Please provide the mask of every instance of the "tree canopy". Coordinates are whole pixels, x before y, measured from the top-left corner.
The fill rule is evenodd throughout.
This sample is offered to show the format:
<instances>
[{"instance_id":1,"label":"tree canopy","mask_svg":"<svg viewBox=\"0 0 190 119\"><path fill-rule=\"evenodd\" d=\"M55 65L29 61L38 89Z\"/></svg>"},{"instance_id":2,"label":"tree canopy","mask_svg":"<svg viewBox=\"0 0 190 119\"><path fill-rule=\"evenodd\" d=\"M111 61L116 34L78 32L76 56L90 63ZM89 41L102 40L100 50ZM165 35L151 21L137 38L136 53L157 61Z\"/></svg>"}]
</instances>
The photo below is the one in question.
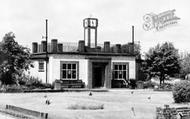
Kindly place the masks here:
<instances>
[{"instance_id":1,"label":"tree canopy","mask_svg":"<svg viewBox=\"0 0 190 119\"><path fill-rule=\"evenodd\" d=\"M161 45L159 43L156 47L152 48L149 49L148 53L145 54L145 59L143 63L143 68L142 68L144 72L148 74L149 78L156 76L158 76L160 80L160 84L163 83L167 76L174 76L174 74L179 73L180 69L180 65L178 52L177 48L176 50L173 44L169 42L165 42L165 43Z\"/></svg>"},{"instance_id":2,"label":"tree canopy","mask_svg":"<svg viewBox=\"0 0 190 119\"><path fill-rule=\"evenodd\" d=\"M181 77L186 78L184 77L188 74L190 74L190 54L188 53L184 54L183 53L180 57L180 61L181 69L180 71Z\"/></svg>"},{"instance_id":3,"label":"tree canopy","mask_svg":"<svg viewBox=\"0 0 190 119\"><path fill-rule=\"evenodd\" d=\"M4 60L0 65L0 80L5 84L9 84L18 83L17 80L19 78L16 78L22 74L24 70L28 70L31 65L30 58L30 54L29 49L18 44L19 43L15 41L15 37L14 33L10 32L6 34L4 36L0 46L0 51L2 55L6 56L5 62Z\"/></svg>"}]
</instances>

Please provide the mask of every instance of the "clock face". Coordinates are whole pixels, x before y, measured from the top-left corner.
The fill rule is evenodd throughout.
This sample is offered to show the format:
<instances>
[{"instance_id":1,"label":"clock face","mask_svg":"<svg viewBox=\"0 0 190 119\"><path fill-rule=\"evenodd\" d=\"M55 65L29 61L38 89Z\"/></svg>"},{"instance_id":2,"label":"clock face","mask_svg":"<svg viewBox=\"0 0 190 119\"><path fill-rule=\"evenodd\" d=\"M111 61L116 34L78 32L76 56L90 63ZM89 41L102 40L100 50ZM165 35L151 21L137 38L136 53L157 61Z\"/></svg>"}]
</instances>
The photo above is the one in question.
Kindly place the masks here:
<instances>
[{"instance_id":1,"label":"clock face","mask_svg":"<svg viewBox=\"0 0 190 119\"><path fill-rule=\"evenodd\" d=\"M97 27L97 20L93 19L86 19L84 24L86 28L87 27Z\"/></svg>"},{"instance_id":2,"label":"clock face","mask_svg":"<svg viewBox=\"0 0 190 119\"><path fill-rule=\"evenodd\" d=\"M85 27L86 27L90 26L88 24L88 20L85 20Z\"/></svg>"},{"instance_id":3,"label":"clock face","mask_svg":"<svg viewBox=\"0 0 190 119\"><path fill-rule=\"evenodd\" d=\"M90 20L90 26L92 27L96 27L96 20Z\"/></svg>"}]
</instances>

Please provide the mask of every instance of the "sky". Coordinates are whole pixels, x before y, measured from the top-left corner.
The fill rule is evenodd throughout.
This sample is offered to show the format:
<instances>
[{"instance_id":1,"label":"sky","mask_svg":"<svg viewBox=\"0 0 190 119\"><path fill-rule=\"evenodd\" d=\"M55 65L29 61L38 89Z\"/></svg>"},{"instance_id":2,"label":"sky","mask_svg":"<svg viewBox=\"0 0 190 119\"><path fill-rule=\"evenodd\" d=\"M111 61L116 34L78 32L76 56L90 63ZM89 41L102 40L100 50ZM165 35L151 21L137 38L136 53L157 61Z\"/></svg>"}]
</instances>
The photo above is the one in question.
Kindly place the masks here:
<instances>
[{"instance_id":1,"label":"sky","mask_svg":"<svg viewBox=\"0 0 190 119\"><path fill-rule=\"evenodd\" d=\"M140 42L141 48L141 53L147 52L149 48L154 47L158 43L163 43L166 41L172 42L177 49L181 52L190 52L190 16L188 12L190 11L190 0L0 0L0 39L2 39L5 34L11 31L15 33L16 39L21 45L31 48L32 42L41 42L43 36L45 36L45 19L48 19L48 27L49 41L52 39L57 39L61 42L78 42L78 40L83 40L83 25L82 21L84 18L91 17L98 18L99 22L98 31L98 43L102 43L105 41L109 41L114 44L124 44L131 41L131 26L134 25L135 29L135 41ZM167 27L161 31L157 31L153 29L149 31L145 31L142 26L144 22L143 16L150 13L158 14L175 8L175 15L180 18L177 24Z\"/></svg>"}]
</instances>

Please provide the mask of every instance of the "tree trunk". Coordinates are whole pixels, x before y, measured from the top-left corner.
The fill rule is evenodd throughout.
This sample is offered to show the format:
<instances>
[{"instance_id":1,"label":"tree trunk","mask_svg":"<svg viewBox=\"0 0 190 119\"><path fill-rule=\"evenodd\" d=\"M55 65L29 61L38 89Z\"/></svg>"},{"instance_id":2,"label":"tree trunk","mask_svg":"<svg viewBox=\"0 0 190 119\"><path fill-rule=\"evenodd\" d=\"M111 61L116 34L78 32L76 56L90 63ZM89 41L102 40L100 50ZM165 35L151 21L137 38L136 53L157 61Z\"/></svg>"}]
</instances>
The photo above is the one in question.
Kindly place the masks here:
<instances>
[{"instance_id":1,"label":"tree trunk","mask_svg":"<svg viewBox=\"0 0 190 119\"><path fill-rule=\"evenodd\" d=\"M160 77L160 88L161 86L163 81L163 77L161 75Z\"/></svg>"},{"instance_id":2,"label":"tree trunk","mask_svg":"<svg viewBox=\"0 0 190 119\"><path fill-rule=\"evenodd\" d=\"M164 84L165 77L166 76L162 75L160 77L160 87L163 83Z\"/></svg>"}]
</instances>

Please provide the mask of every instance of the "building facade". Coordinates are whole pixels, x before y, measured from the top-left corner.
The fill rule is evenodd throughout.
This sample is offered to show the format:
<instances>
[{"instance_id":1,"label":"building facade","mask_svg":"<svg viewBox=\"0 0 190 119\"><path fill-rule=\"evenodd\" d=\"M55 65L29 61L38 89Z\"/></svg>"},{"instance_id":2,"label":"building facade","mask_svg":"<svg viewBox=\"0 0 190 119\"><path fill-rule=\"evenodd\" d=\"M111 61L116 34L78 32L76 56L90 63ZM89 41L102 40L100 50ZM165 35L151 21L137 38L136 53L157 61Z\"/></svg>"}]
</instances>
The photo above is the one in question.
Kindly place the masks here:
<instances>
[{"instance_id":1,"label":"building facade","mask_svg":"<svg viewBox=\"0 0 190 119\"><path fill-rule=\"evenodd\" d=\"M102 87L107 88L112 88L114 81L121 80L125 82L131 79L135 80L136 76L136 59L134 53L134 43L129 43L126 45L117 44L115 45L111 45L110 42L104 42L103 46L99 46L97 42L97 32L98 20L94 18L88 18L83 20L84 26L84 40L80 40L77 45L73 46L64 46L64 43L58 43L58 39L52 39L50 44L42 40L41 44L34 42L32 45L32 50L33 52L31 56L34 66L34 67L29 70L31 76L37 77L43 81L41 82L52 83L58 81L65 81L70 82L69 84L73 82L79 81L83 83L84 87L91 88L98 88ZM92 43L91 33L92 30L95 30L94 41Z\"/></svg>"}]
</instances>

